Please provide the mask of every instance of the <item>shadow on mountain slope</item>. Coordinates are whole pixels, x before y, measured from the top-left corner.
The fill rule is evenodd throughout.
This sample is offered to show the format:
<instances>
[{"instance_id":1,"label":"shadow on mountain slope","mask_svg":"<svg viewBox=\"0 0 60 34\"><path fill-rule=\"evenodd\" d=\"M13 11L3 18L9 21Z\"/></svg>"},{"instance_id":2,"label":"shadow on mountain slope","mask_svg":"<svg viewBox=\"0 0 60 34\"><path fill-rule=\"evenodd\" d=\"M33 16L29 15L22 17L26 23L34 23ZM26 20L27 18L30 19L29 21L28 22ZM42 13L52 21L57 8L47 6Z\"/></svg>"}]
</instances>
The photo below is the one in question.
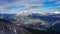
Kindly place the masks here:
<instances>
[{"instance_id":1,"label":"shadow on mountain slope","mask_svg":"<svg viewBox=\"0 0 60 34\"><path fill-rule=\"evenodd\" d=\"M33 34L60 34L60 32L54 31L55 30L50 30L44 31L46 30L40 30L31 28L27 28L27 30L28 30Z\"/></svg>"}]
</instances>

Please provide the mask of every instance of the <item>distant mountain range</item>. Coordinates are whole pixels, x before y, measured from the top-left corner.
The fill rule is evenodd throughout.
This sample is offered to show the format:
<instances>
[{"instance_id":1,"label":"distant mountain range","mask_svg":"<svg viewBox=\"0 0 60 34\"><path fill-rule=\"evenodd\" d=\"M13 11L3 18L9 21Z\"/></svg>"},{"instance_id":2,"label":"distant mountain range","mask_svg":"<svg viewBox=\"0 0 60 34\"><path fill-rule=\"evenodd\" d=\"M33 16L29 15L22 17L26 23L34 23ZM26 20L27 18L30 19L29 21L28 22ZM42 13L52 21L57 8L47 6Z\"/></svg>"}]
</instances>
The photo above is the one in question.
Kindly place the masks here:
<instances>
[{"instance_id":1,"label":"distant mountain range","mask_svg":"<svg viewBox=\"0 0 60 34\"><path fill-rule=\"evenodd\" d=\"M60 24L59 26L60 22L60 13L56 12L50 13L46 13L38 12L40 13L30 12L20 12L16 14L0 14L0 19L3 19L17 24L18 25L22 25L23 28L31 28L41 30L47 30L45 29L49 30L59 31L60 32L59 30L60 26L59 28ZM43 24L43 25L42 26L42 24ZM58 25L57 26L57 24L58 24ZM56 30L55 29L56 27Z\"/></svg>"},{"instance_id":2,"label":"distant mountain range","mask_svg":"<svg viewBox=\"0 0 60 34\"><path fill-rule=\"evenodd\" d=\"M26 19L39 19L47 22L52 23L56 21L60 20L60 13L56 12L50 13L46 13L38 12L40 13L36 12L38 13L34 12L29 12L25 11L27 12L20 12L16 14L0 14L0 19L4 19L10 21L14 21L18 19L19 18L23 18L21 17L25 18L26 16Z\"/></svg>"},{"instance_id":3,"label":"distant mountain range","mask_svg":"<svg viewBox=\"0 0 60 34\"><path fill-rule=\"evenodd\" d=\"M43 28L43 30L48 27L48 28L53 25L52 24L54 24L56 21L60 20L60 13L46 13L46 14L45 13L42 13L43 12L35 13L35 12L20 12L18 13L14 16L17 21L16 22L20 22L20 23L30 23L26 25L27 27L34 27L35 28L36 25L36 28ZM44 25L38 24L36 23L36 24L31 24L32 23L32 21L37 20L38 19L42 21L44 21L42 23L44 22L45 24ZM31 19L33 20L31 21ZM35 23L35 22L34 23ZM38 26L38 27L37 27Z\"/></svg>"}]
</instances>

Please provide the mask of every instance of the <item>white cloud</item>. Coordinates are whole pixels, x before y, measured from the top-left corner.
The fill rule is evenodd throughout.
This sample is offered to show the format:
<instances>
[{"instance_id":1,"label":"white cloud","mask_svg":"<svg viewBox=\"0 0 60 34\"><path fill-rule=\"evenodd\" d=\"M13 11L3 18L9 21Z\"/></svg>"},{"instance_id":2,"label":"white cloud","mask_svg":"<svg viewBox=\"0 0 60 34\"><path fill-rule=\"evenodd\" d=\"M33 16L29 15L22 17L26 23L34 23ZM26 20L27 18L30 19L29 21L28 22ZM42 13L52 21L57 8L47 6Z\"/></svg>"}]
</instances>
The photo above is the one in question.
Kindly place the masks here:
<instances>
[{"instance_id":1,"label":"white cloud","mask_svg":"<svg viewBox=\"0 0 60 34\"><path fill-rule=\"evenodd\" d=\"M60 1L57 1L56 4L60 4Z\"/></svg>"},{"instance_id":2,"label":"white cloud","mask_svg":"<svg viewBox=\"0 0 60 34\"><path fill-rule=\"evenodd\" d=\"M55 7L60 9L60 6Z\"/></svg>"},{"instance_id":3,"label":"white cloud","mask_svg":"<svg viewBox=\"0 0 60 34\"><path fill-rule=\"evenodd\" d=\"M49 2L58 1L56 0L46 0Z\"/></svg>"},{"instance_id":4,"label":"white cloud","mask_svg":"<svg viewBox=\"0 0 60 34\"><path fill-rule=\"evenodd\" d=\"M46 0L21 0L15 1L17 0L13 1L15 0L10 0L13 2L8 2L7 0L5 1L0 1L0 5L1 3L0 7L4 8L2 7L6 8L4 7L9 7L21 5L29 4L29 2L34 2L32 1L37 2L44 2ZM3 4L2 5L2 3L3 3Z\"/></svg>"},{"instance_id":5,"label":"white cloud","mask_svg":"<svg viewBox=\"0 0 60 34\"><path fill-rule=\"evenodd\" d=\"M18 1L14 0L10 0L12 1L10 2L7 0L0 0L0 9L3 9L1 10L0 11L1 12L5 12L9 9L6 8L8 8L21 5L26 5L24 6L28 7L28 9L32 8L36 8L40 6L42 5L40 4L41 5L37 4L30 5L29 2L34 2L32 1L37 2L43 2L45 0L16 0Z\"/></svg>"},{"instance_id":6,"label":"white cloud","mask_svg":"<svg viewBox=\"0 0 60 34\"><path fill-rule=\"evenodd\" d=\"M60 14L60 12L58 11L53 12L56 14Z\"/></svg>"},{"instance_id":7,"label":"white cloud","mask_svg":"<svg viewBox=\"0 0 60 34\"><path fill-rule=\"evenodd\" d=\"M56 3L60 3L58 0L9 0L11 1L7 0L0 0L0 10L1 8L0 12L3 11L7 12L5 11L9 10L7 8L13 7L21 5L25 5L27 7L23 9L25 10L25 9L29 10L27 9L37 8L43 6L43 4L41 3L49 1L48 2L56 1ZM30 4L30 2L37 2L38 3L39 2L41 4Z\"/></svg>"},{"instance_id":8,"label":"white cloud","mask_svg":"<svg viewBox=\"0 0 60 34\"><path fill-rule=\"evenodd\" d=\"M26 5L26 7L31 8L35 8L42 7L44 5L42 4L30 4Z\"/></svg>"}]
</instances>

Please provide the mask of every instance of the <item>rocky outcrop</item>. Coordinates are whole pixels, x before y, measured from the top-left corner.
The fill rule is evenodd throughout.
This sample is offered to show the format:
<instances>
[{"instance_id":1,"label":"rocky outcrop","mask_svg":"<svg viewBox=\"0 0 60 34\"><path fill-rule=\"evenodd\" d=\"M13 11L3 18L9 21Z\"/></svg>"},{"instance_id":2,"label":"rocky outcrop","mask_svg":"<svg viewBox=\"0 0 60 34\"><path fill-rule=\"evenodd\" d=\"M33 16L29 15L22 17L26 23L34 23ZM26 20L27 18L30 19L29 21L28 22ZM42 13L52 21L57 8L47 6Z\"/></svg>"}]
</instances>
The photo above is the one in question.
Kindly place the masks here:
<instances>
[{"instance_id":1,"label":"rocky outcrop","mask_svg":"<svg viewBox=\"0 0 60 34\"><path fill-rule=\"evenodd\" d=\"M20 26L10 22L0 19L0 34L31 34L29 31L21 27Z\"/></svg>"}]
</instances>

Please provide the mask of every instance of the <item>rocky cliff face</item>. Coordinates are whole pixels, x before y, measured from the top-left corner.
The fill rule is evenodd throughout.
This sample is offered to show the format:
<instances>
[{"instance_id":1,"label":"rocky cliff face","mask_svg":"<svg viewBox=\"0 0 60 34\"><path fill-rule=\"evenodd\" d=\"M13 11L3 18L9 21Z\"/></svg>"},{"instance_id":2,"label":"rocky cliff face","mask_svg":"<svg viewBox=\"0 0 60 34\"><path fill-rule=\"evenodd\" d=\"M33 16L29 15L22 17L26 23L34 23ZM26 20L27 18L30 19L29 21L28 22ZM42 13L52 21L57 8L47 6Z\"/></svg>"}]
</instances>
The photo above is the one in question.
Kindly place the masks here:
<instances>
[{"instance_id":1,"label":"rocky cliff face","mask_svg":"<svg viewBox=\"0 0 60 34\"><path fill-rule=\"evenodd\" d=\"M7 21L0 19L0 34L32 34L30 32L23 28L17 25Z\"/></svg>"}]
</instances>

